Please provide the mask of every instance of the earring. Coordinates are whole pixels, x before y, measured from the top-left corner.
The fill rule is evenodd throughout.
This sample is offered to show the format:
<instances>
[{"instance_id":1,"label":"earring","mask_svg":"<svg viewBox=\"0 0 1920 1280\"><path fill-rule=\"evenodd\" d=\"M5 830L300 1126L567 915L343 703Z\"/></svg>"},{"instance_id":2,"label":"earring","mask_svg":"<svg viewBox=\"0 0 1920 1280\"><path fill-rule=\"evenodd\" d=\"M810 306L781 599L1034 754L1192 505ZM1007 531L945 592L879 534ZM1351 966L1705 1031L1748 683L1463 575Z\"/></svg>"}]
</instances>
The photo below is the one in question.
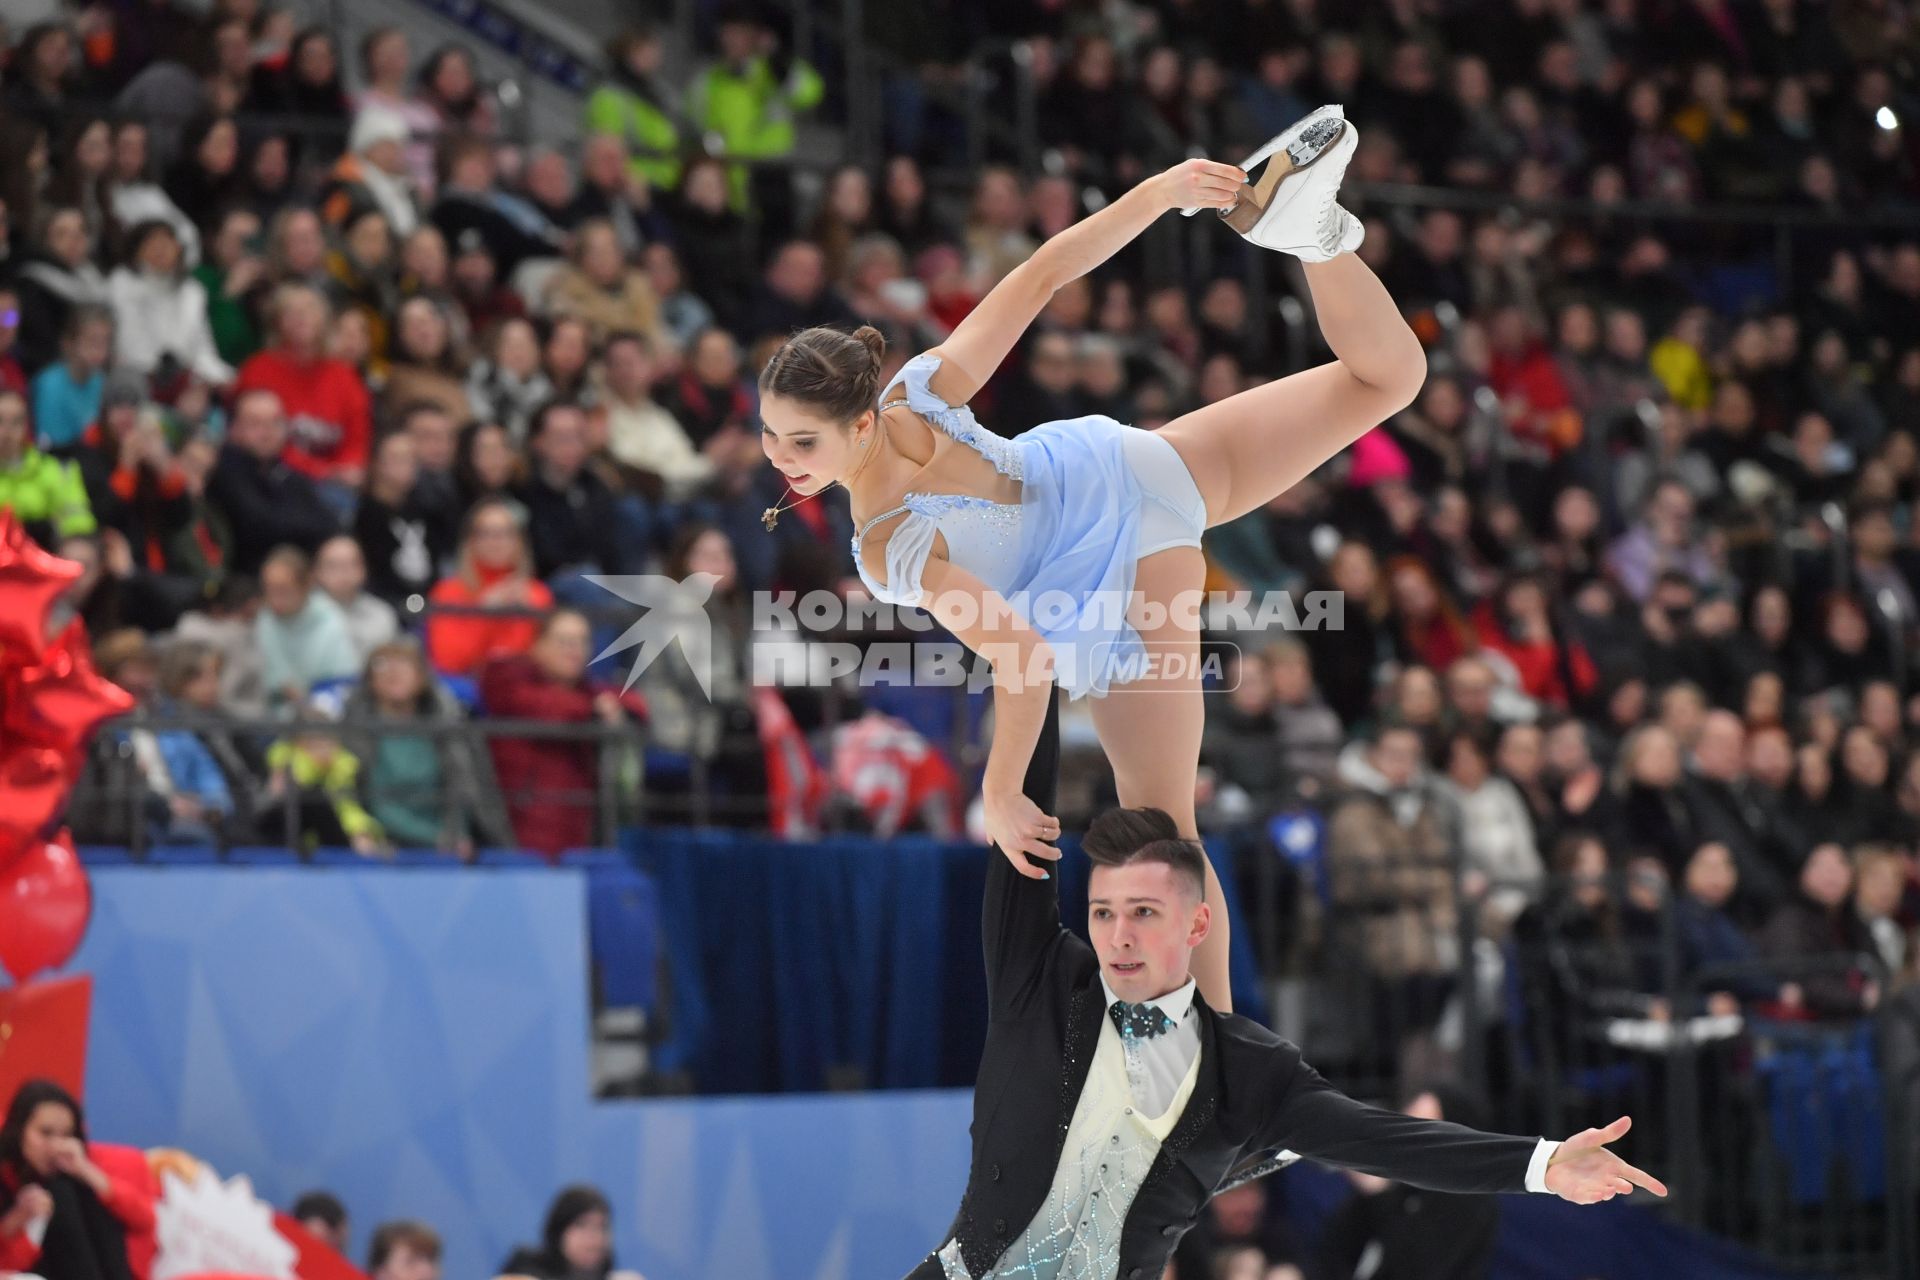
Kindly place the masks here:
<instances>
[{"instance_id":1,"label":"earring","mask_svg":"<svg viewBox=\"0 0 1920 1280\"><path fill-rule=\"evenodd\" d=\"M867 436L862 438L859 443L860 448L865 449L867 446L871 437Z\"/></svg>"}]
</instances>

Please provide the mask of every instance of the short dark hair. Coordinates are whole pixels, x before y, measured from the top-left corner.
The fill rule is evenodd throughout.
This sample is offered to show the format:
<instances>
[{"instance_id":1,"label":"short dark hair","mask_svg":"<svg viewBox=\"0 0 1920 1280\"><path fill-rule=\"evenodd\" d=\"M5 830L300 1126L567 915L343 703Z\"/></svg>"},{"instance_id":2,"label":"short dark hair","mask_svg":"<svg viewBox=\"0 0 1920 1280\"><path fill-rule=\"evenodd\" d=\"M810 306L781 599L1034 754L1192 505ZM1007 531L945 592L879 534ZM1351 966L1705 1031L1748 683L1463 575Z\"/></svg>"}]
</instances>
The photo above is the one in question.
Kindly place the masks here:
<instances>
[{"instance_id":1,"label":"short dark hair","mask_svg":"<svg viewBox=\"0 0 1920 1280\"><path fill-rule=\"evenodd\" d=\"M347 1215L344 1205L333 1193L322 1190L315 1190L304 1193L295 1200L290 1215L300 1223L312 1219L321 1219L330 1229L339 1230L345 1223Z\"/></svg>"},{"instance_id":2,"label":"short dark hair","mask_svg":"<svg viewBox=\"0 0 1920 1280\"><path fill-rule=\"evenodd\" d=\"M1145 806L1110 810L1094 818L1081 842L1081 848L1094 866L1119 867L1145 862L1165 863L1178 875L1190 879L1196 897L1204 901L1207 867L1205 854L1198 841L1182 837L1173 818L1161 809Z\"/></svg>"},{"instance_id":3,"label":"short dark hair","mask_svg":"<svg viewBox=\"0 0 1920 1280\"><path fill-rule=\"evenodd\" d=\"M430 1260L439 1261L442 1251L441 1238L433 1228L417 1220L397 1220L383 1223L376 1227L370 1240L367 1269L371 1273L383 1267L395 1249L403 1247Z\"/></svg>"}]
</instances>

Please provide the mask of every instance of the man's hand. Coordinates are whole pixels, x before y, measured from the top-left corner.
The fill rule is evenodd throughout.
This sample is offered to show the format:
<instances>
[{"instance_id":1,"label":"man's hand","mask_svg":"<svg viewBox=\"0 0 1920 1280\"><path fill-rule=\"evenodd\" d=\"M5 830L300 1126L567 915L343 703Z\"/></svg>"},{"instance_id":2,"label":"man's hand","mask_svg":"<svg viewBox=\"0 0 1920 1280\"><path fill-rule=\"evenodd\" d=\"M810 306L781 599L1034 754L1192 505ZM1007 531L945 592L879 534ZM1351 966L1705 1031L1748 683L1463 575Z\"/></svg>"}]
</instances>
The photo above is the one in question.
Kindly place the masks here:
<instances>
[{"instance_id":1,"label":"man's hand","mask_svg":"<svg viewBox=\"0 0 1920 1280\"><path fill-rule=\"evenodd\" d=\"M1630 1193L1636 1185L1664 1197L1668 1192L1660 1180L1626 1163L1605 1147L1628 1133L1632 1120L1624 1116L1603 1129L1588 1129L1565 1140L1551 1157L1544 1179L1547 1189L1561 1198L1577 1204L1592 1204Z\"/></svg>"}]
</instances>

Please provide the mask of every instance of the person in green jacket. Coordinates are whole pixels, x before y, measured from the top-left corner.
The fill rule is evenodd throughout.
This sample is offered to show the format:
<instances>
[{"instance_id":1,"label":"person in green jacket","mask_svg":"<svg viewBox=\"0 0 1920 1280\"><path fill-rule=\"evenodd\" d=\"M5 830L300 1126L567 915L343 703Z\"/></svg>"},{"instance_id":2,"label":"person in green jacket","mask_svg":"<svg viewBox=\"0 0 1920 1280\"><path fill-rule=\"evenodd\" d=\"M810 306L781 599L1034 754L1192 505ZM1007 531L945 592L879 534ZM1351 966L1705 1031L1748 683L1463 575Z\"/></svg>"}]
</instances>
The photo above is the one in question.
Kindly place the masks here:
<instances>
[{"instance_id":1,"label":"person in green jacket","mask_svg":"<svg viewBox=\"0 0 1920 1280\"><path fill-rule=\"evenodd\" d=\"M751 160L779 159L791 155L795 145L794 114L818 107L824 96L824 80L814 68L781 47L773 30L751 11L741 7L724 13L719 26L720 60L696 78L689 93L688 116L704 133L717 139L725 156ZM730 174L731 196L735 210L746 214L752 207L791 204L791 176L782 169L762 167L759 178L751 177L747 165L734 165Z\"/></svg>"},{"instance_id":2,"label":"person in green jacket","mask_svg":"<svg viewBox=\"0 0 1920 1280\"><path fill-rule=\"evenodd\" d=\"M584 114L588 133L618 136L630 151L630 169L657 191L677 190L681 168L682 133L687 127L679 94L660 74L665 60L664 47L658 32L650 28L636 28L613 38L607 49L613 77L589 97Z\"/></svg>"},{"instance_id":3,"label":"person in green jacket","mask_svg":"<svg viewBox=\"0 0 1920 1280\"><path fill-rule=\"evenodd\" d=\"M17 519L45 541L94 533L98 527L76 464L49 456L33 447L27 400L16 391L0 390L0 511L12 511Z\"/></svg>"}]
</instances>

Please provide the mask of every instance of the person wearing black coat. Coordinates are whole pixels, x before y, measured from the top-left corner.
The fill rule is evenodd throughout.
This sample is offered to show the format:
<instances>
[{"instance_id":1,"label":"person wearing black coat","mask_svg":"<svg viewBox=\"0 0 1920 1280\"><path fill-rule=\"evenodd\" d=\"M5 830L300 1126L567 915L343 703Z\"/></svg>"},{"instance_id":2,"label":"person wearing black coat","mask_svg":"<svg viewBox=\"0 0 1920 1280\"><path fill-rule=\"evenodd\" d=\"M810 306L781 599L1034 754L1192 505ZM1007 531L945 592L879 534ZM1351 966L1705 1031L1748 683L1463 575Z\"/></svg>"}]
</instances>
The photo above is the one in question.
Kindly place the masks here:
<instances>
[{"instance_id":1,"label":"person wearing black coat","mask_svg":"<svg viewBox=\"0 0 1920 1280\"><path fill-rule=\"evenodd\" d=\"M255 575L276 546L293 545L312 555L323 541L341 531L338 518L322 497L314 481L281 460L289 428L279 398L268 390L243 392L235 404L229 433L209 483L208 495L213 504L225 512L233 532L232 572Z\"/></svg>"},{"instance_id":2,"label":"person wearing black coat","mask_svg":"<svg viewBox=\"0 0 1920 1280\"><path fill-rule=\"evenodd\" d=\"M613 1270L610 1205L605 1195L593 1186L578 1185L564 1188L549 1206L540 1246L517 1248L501 1268L502 1274L531 1277L535 1280L606 1280Z\"/></svg>"}]
</instances>

